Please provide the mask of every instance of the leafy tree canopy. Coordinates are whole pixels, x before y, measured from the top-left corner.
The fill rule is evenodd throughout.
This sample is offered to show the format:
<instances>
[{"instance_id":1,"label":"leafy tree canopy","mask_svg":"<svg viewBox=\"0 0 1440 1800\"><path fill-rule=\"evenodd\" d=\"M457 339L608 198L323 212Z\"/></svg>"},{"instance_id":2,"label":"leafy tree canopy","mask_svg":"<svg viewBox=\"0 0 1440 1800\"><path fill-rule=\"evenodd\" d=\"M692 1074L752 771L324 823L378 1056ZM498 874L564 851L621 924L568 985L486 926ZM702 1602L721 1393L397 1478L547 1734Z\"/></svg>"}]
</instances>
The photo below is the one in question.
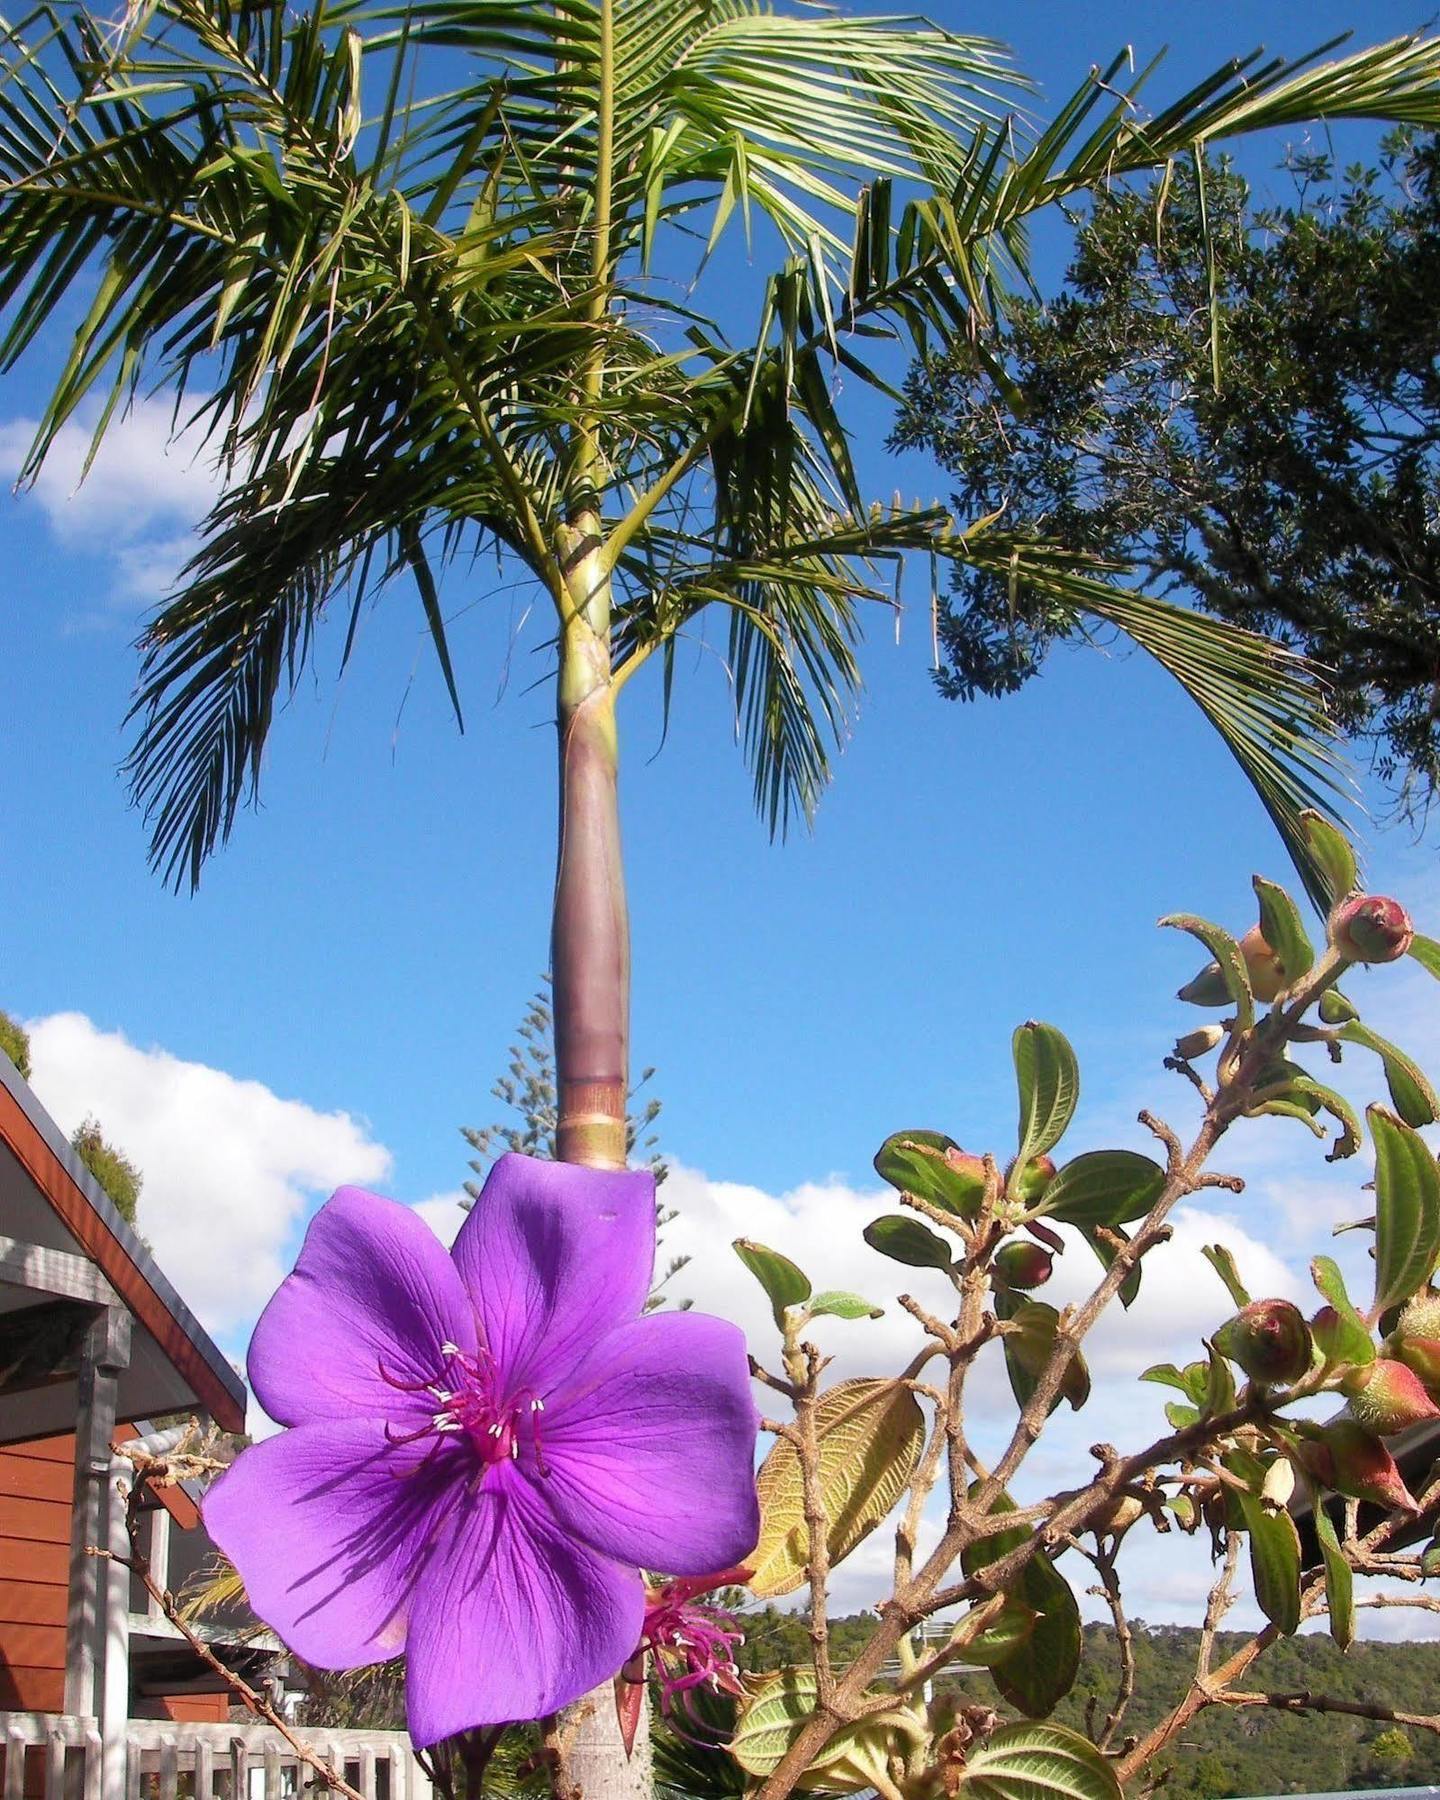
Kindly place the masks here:
<instances>
[{"instance_id":1,"label":"leafy tree canopy","mask_svg":"<svg viewBox=\"0 0 1440 1800\"><path fill-rule=\"evenodd\" d=\"M1367 743L1404 807L1426 804L1440 775L1440 458L1440 149L1432 136L1391 134L1375 164L1337 171L1326 156L1290 157L1291 204L1262 207L1227 159L1182 160L1144 189L1099 190L1084 217L1061 296L1013 303L991 339L956 339L913 367L896 442L930 449L957 481L957 505L969 516L1001 510L1007 528L1133 565L1143 581L1312 654L1332 671L1330 704L1339 726ZM1037 672L1053 642L1081 637L1086 624L1036 585L998 570L958 569L940 618L941 690L956 699L1012 691Z\"/></svg>"},{"instance_id":2,"label":"leafy tree canopy","mask_svg":"<svg viewBox=\"0 0 1440 1800\"><path fill-rule=\"evenodd\" d=\"M8 1057L24 1080L28 1081L31 1071L29 1035L19 1023L7 1013L0 1011L0 1051Z\"/></svg>"},{"instance_id":3,"label":"leafy tree canopy","mask_svg":"<svg viewBox=\"0 0 1440 1800\"><path fill-rule=\"evenodd\" d=\"M133 1226L136 1222L139 1196L143 1185L143 1175L124 1153L106 1140L96 1119L88 1116L72 1134L71 1143L78 1156L101 1186L126 1222Z\"/></svg>"}]
</instances>

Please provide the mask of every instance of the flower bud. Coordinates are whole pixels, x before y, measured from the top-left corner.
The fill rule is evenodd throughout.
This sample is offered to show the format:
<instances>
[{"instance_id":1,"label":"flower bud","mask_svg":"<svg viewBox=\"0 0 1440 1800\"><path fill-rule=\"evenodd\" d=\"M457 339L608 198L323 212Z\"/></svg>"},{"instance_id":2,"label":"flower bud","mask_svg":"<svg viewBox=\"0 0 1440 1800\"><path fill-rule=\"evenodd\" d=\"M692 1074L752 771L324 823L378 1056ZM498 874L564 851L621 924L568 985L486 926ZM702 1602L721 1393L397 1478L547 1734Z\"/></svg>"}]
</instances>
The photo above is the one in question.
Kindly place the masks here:
<instances>
[{"instance_id":1,"label":"flower bud","mask_svg":"<svg viewBox=\"0 0 1440 1800\"><path fill-rule=\"evenodd\" d=\"M1263 1479L1260 1498L1263 1506L1268 1510L1276 1513L1285 1510L1293 1494L1296 1480L1294 1467L1287 1456L1282 1455L1275 1458L1267 1468Z\"/></svg>"},{"instance_id":2,"label":"flower bud","mask_svg":"<svg viewBox=\"0 0 1440 1800\"><path fill-rule=\"evenodd\" d=\"M1027 1206L1036 1204L1054 1179L1057 1172L1055 1163L1047 1154L1030 1157L1018 1172L1014 1161L1007 1167L1005 1178L1007 1188Z\"/></svg>"},{"instance_id":3,"label":"flower bud","mask_svg":"<svg viewBox=\"0 0 1440 1800\"><path fill-rule=\"evenodd\" d=\"M1440 1294L1427 1290L1412 1297L1401 1310L1395 1328L1396 1338L1440 1339Z\"/></svg>"},{"instance_id":4,"label":"flower bud","mask_svg":"<svg viewBox=\"0 0 1440 1800\"><path fill-rule=\"evenodd\" d=\"M1432 1397L1440 1393L1440 1338L1401 1336L1395 1335L1388 1341L1387 1346L1402 1363L1412 1370Z\"/></svg>"},{"instance_id":5,"label":"flower bud","mask_svg":"<svg viewBox=\"0 0 1440 1800\"><path fill-rule=\"evenodd\" d=\"M1355 1420L1367 1429L1382 1436L1401 1431L1424 1420L1440 1417L1440 1410L1431 1399L1416 1372L1401 1361L1382 1356L1366 1366L1353 1369L1341 1384L1350 1397L1349 1411Z\"/></svg>"},{"instance_id":6,"label":"flower bud","mask_svg":"<svg viewBox=\"0 0 1440 1800\"><path fill-rule=\"evenodd\" d=\"M1306 1427L1300 1441L1301 1460L1320 1484L1346 1496L1370 1502L1388 1510L1419 1511L1384 1443L1355 1420L1342 1417L1324 1426Z\"/></svg>"},{"instance_id":7,"label":"flower bud","mask_svg":"<svg viewBox=\"0 0 1440 1800\"><path fill-rule=\"evenodd\" d=\"M1293 1383L1309 1370L1313 1353L1309 1330L1299 1309L1287 1300L1274 1298L1251 1302L1214 1334L1214 1346L1222 1355L1235 1362L1251 1379L1271 1383Z\"/></svg>"},{"instance_id":8,"label":"flower bud","mask_svg":"<svg viewBox=\"0 0 1440 1800\"><path fill-rule=\"evenodd\" d=\"M1211 961L1196 976L1177 991L1177 998L1185 1002L1201 1006L1224 1006L1231 1003L1232 999L1218 961Z\"/></svg>"},{"instance_id":9,"label":"flower bud","mask_svg":"<svg viewBox=\"0 0 1440 1800\"><path fill-rule=\"evenodd\" d=\"M956 1198L962 1205L978 1207L985 1191L986 1179L984 1158L951 1145L944 1151L943 1162L953 1178L958 1178Z\"/></svg>"},{"instance_id":10,"label":"flower bud","mask_svg":"<svg viewBox=\"0 0 1440 1800\"><path fill-rule=\"evenodd\" d=\"M1050 1279L1053 1263L1051 1255L1037 1244L1020 1241L1013 1241L1002 1246L996 1253L993 1260L994 1273L1004 1285L1016 1290L1029 1290L1041 1286Z\"/></svg>"},{"instance_id":11,"label":"flower bud","mask_svg":"<svg viewBox=\"0 0 1440 1800\"><path fill-rule=\"evenodd\" d=\"M1413 924L1405 908L1391 897L1361 894L1345 901L1332 916L1331 941L1338 950L1353 961L1368 963L1384 963L1396 960L1407 952L1413 940Z\"/></svg>"},{"instance_id":12,"label":"flower bud","mask_svg":"<svg viewBox=\"0 0 1440 1800\"><path fill-rule=\"evenodd\" d=\"M1226 1034L1219 1024L1211 1024L1197 1029L1179 1038L1176 1043L1174 1054L1180 1060L1189 1061L1206 1054L1217 1046Z\"/></svg>"},{"instance_id":13,"label":"flower bud","mask_svg":"<svg viewBox=\"0 0 1440 1800\"><path fill-rule=\"evenodd\" d=\"M1253 994L1257 1001L1268 1003L1276 999L1289 986L1281 961L1257 925L1245 933L1239 941L1239 947L1245 960Z\"/></svg>"}]
</instances>

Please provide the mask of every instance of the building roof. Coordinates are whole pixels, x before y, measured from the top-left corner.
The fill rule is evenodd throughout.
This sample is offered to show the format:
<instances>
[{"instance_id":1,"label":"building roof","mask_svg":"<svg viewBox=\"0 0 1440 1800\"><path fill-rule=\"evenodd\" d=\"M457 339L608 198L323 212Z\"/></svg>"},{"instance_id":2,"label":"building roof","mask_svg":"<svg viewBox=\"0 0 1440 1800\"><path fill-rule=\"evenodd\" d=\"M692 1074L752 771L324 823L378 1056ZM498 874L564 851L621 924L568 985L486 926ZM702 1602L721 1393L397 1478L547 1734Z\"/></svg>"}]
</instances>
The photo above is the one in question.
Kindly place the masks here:
<instances>
[{"instance_id":1,"label":"building roof","mask_svg":"<svg viewBox=\"0 0 1440 1800\"><path fill-rule=\"evenodd\" d=\"M245 1384L158 1267L148 1246L121 1216L6 1056L0 1053L0 1239L80 1256L93 1265L135 1320L130 1368L120 1377L119 1416L132 1419L188 1409L206 1412L223 1430L243 1431L246 1405ZM74 1377L6 1396L0 1411L0 1443L74 1429L76 1397ZM36 1303L35 1290L0 1283L0 1312Z\"/></svg>"}]
</instances>

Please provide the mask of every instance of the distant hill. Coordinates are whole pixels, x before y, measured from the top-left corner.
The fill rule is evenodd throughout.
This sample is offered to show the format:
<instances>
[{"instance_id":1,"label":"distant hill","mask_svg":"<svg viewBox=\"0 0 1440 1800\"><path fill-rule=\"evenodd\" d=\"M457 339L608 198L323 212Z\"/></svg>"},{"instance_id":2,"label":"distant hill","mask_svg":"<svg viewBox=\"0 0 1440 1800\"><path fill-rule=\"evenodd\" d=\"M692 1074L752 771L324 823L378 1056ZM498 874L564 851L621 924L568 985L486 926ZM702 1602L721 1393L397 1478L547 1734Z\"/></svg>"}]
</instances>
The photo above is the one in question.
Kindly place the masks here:
<instances>
[{"instance_id":1,"label":"distant hill","mask_svg":"<svg viewBox=\"0 0 1440 1800\"><path fill-rule=\"evenodd\" d=\"M1227 1800L1231 1797L1331 1793L1440 1783L1440 1736L1336 1714L1295 1716L1267 1710L1210 1708L1200 1714L1173 1749L1171 1773L1160 1790L1161 1800ZM1254 1666L1245 1684L1250 1690L1301 1691L1385 1704L1411 1713L1440 1714L1440 1642L1357 1643L1343 1656L1326 1635L1306 1635L1277 1643ZM1199 1629L1136 1621L1137 1697L1126 1716L1124 1734L1142 1735L1184 1693L1195 1667ZM1084 1660L1076 1687L1054 1716L1083 1731L1088 1701L1103 1720L1114 1694L1119 1660L1109 1627L1086 1627ZM804 1659L808 1646L802 1616L768 1609L745 1617L748 1636L741 1661L756 1670ZM853 1651L875 1621L862 1616L832 1622L830 1639L839 1662ZM983 1673L959 1683L978 1699L992 1700L994 1692ZM1247 1633L1220 1633L1216 1663L1247 1640Z\"/></svg>"}]
</instances>

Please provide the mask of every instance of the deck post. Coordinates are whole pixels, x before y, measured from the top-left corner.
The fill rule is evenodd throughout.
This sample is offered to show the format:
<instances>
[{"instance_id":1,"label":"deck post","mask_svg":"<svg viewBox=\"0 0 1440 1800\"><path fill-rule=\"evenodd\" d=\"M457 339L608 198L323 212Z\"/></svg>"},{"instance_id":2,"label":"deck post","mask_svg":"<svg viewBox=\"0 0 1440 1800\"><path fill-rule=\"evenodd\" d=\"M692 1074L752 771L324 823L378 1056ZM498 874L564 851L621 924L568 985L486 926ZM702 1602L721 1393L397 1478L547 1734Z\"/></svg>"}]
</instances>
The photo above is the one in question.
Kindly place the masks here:
<instances>
[{"instance_id":1,"label":"deck post","mask_svg":"<svg viewBox=\"0 0 1440 1800\"><path fill-rule=\"evenodd\" d=\"M118 1377L130 1362L131 1317L123 1307L111 1305L99 1310L86 1335L79 1375L67 1616L65 1708L69 1714L92 1717L100 1715L107 1624L104 1603L106 1564L86 1549L109 1547L111 1443L117 1420Z\"/></svg>"}]
</instances>

